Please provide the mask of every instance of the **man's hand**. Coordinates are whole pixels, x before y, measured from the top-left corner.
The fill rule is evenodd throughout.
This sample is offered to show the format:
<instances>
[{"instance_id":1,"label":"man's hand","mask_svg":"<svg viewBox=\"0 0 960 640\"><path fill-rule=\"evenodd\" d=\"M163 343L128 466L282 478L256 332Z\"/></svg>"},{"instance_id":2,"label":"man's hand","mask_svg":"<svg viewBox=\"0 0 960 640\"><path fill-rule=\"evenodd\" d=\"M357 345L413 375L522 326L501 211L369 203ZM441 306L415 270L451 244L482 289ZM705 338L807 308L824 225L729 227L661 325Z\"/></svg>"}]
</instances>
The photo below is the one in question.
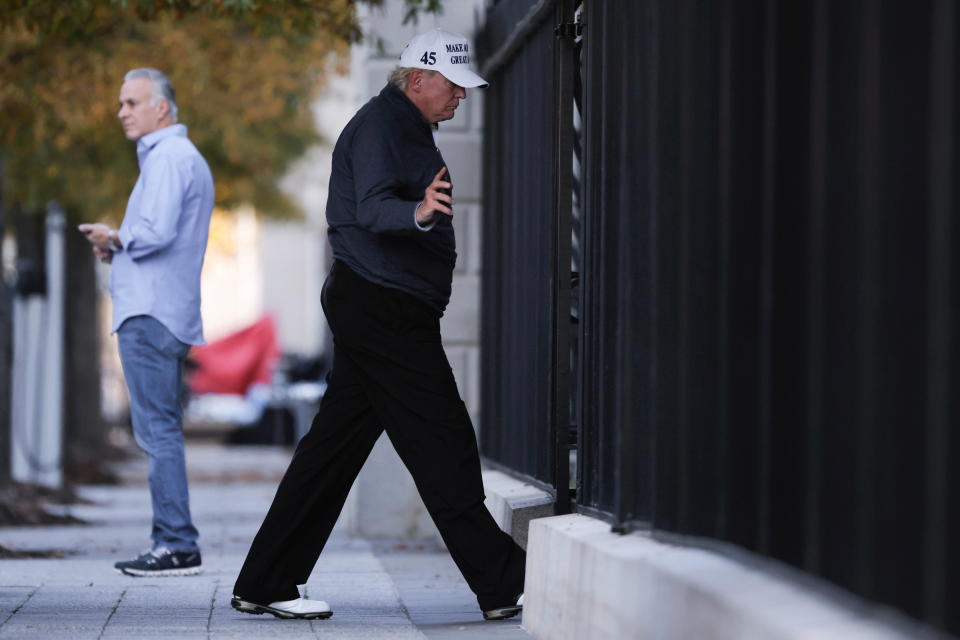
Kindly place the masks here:
<instances>
[{"instance_id":1,"label":"man's hand","mask_svg":"<svg viewBox=\"0 0 960 640\"><path fill-rule=\"evenodd\" d=\"M112 240L112 229L107 225L100 223L86 223L78 225L78 228L85 236L88 241L96 247L109 250L109 246Z\"/></svg>"},{"instance_id":2,"label":"man's hand","mask_svg":"<svg viewBox=\"0 0 960 640\"><path fill-rule=\"evenodd\" d=\"M451 183L440 179L448 170L444 166L437 174L432 182L426 189L423 201L416 210L416 222L422 226L430 224L438 211L453 216L452 206L455 202L449 192L452 187Z\"/></svg>"},{"instance_id":3,"label":"man's hand","mask_svg":"<svg viewBox=\"0 0 960 640\"><path fill-rule=\"evenodd\" d=\"M113 253L111 250L107 249L94 245L93 248L93 253L102 263L109 264L112 262Z\"/></svg>"},{"instance_id":4,"label":"man's hand","mask_svg":"<svg viewBox=\"0 0 960 640\"><path fill-rule=\"evenodd\" d=\"M78 226L78 229L84 234L86 238L93 246L93 252L97 259L104 263L109 264L112 262L113 253L112 248L120 248L119 241L115 232L107 225L100 223L86 223Z\"/></svg>"}]
</instances>

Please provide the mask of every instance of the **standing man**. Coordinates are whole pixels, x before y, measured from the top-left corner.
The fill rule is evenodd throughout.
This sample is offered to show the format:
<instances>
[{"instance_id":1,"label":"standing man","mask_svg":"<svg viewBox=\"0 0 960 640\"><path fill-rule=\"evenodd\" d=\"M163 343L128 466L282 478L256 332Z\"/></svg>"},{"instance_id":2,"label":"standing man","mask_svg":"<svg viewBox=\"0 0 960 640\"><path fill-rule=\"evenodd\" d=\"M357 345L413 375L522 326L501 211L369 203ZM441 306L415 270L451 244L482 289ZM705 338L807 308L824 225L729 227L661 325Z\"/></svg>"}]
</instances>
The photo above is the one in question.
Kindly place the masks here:
<instances>
[{"instance_id":1,"label":"standing man","mask_svg":"<svg viewBox=\"0 0 960 640\"><path fill-rule=\"evenodd\" d=\"M191 521L183 441L181 395L183 362L192 344L204 344L200 311L200 275L214 200L213 180L208 165L187 136L187 127L177 123L177 107L173 88L165 74L149 67L128 71L120 91L118 115L127 138L137 142L137 153L141 172L132 192L119 231L100 223L79 225L101 261L112 264L110 288L113 305L112 329L118 336L120 356L128 389L135 440L149 457L149 485L153 509L152 548L133 560L115 563L116 570L131 576L197 575L201 570L201 554L197 543L198 533Z\"/></svg>"},{"instance_id":2,"label":"standing man","mask_svg":"<svg viewBox=\"0 0 960 640\"><path fill-rule=\"evenodd\" d=\"M351 119L335 145L326 214L335 261L322 293L323 308L334 337L334 359L328 387L310 432L301 440L237 580L231 605L242 612L289 618L326 618L333 614L326 602L299 598L297 586L306 583L341 510L353 481L383 429L406 465L453 558L476 596L485 619L507 618L521 612L526 554L497 525L485 507L476 437L441 343L439 320L449 299L455 258L452 182L433 136L439 122L451 119L468 89L488 84L471 70L468 40L454 33L436 29L413 39L404 50L387 86Z\"/></svg>"}]
</instances>

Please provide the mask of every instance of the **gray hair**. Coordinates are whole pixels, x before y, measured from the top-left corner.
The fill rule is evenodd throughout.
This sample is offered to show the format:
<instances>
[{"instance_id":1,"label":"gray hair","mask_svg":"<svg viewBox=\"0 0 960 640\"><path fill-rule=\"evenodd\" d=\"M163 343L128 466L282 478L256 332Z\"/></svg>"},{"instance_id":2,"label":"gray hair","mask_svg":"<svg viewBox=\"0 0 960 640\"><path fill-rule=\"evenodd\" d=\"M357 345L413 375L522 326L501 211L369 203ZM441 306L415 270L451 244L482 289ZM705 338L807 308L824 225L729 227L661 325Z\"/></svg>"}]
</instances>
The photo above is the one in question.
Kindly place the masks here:
<instances>
[{"instance_id":1,"label":"gray hair","mask_svg":"<svg viewBox=\"0 0 960 640\"><path fill-rule=\"evenodd\" d=\"M402 67L398 66L391 71L388 77L389 82L402 91L407 89L410 73L417 67ZM435 71L437 70L420 69L422 71L429 77L439 72Z\"/></svg>"},{"instance_id":2,"label":"gray hair","mask_svg":"<svg viewBox=\"0 0 960 640\"><path fill-rule=\"evenodd\" d=\"M132 70L126 73L124 77L124 82L129 81L134 79L145 78L151 81L153 89L153 98L150 104L155 104L162 99L167 101L170 109L169 114L173 122L176 123L178 119L178 107L175 98L175 93L171 83L167 76L159 70L153 68L145 67Z\"/></svg>"}]
</instances>

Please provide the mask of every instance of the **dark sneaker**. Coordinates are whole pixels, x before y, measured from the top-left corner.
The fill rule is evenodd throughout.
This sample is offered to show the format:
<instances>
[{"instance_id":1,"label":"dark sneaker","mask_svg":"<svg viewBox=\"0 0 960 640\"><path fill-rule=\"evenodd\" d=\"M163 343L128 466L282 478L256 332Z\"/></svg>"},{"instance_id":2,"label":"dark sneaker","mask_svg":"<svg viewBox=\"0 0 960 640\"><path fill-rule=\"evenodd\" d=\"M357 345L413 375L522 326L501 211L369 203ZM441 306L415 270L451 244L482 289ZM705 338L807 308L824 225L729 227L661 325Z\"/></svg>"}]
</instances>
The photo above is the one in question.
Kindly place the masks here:
<instances>
[{"instance_id":1,"label":"dark sneaker","mask_svg":"<svg viewBox=\"0 0 960 640\"><path fill-rule=\"evenodd\" d=\"M332 616L332 611L325 601L311 600L302 597L293 600L273 602L267 605L259 604L247 601L234 595L231 601L231 606L241 612L258 615L268 613L282 619L325 619Z\"/></svg>"},{"instance_id":2,"label":"dark sneaker","mask_svg":"<svg viewBox=\"0 0 960 640\"><path fill-rule=\"evenodd\" d=\"M152 550L145 552L137 558L132 560L117 562L114 566L118 572L132 576L186 576L199 574L202 570L201 561L201 556L199 552L177 552L164 547L159 547Z\"/></svg>"},{"instance_id":3,"label":"dark sneaker","mask_svg":"<svg viewBox=\"0 0 960 640\"><path fill-rule=\"evenodd\" d=\"M483 611L483 616L485 620L497 620L509 618L517 615L522 612L523 606L523 594L520 594L516 599L514 604Z\"/></svg>"}]
</instances>

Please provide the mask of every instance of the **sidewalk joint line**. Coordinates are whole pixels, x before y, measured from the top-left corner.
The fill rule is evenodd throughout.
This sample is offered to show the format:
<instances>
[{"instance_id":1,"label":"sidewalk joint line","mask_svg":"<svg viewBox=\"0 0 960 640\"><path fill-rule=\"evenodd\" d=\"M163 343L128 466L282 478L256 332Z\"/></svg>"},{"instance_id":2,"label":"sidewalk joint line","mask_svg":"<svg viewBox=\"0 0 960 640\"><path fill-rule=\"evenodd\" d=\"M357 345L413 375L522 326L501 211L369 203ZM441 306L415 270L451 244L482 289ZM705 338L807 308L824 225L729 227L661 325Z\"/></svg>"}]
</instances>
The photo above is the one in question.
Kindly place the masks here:
<instances>
[{"instance_id":1,"label":"sidewalk joint line","mask_svg":"<svg viewBox=\"0 0 960 640\"><path fill-rule=\"evenodd\" d=\"M426 635L417 623L413 619L400 591L400 589L393 574L388 568L376 551L375 547L371 546L370 550L374 559L388 579L391 588L402 613L411 626L425 639Z\"/></svg>"},{"instance_id":2,"label":"sidewalk joint line","mask_svg":"<svg viewBox=\"0 0 960 640\"><path fill-rule=\"evenodd\" d=\"M118 599L110 613L104 623L98 636L98 640L102 638L109 623L119 607L129 588L130 587L125 587L121 593Z\"/></svg>"},{"instance_id":3,"label":"sidewalk joint line","mask_svg":"<svg viewBox=\"0 0 960 640\"><path fill-rule=\"evenodd\" d=\"M216 604L216 600L221 580L217 579L214 584L213 594L212 594L210 606L207 623L207 639L210 640L211 635L212 631L212 619L214 608Z\"/></svg>"},{"instance_id":4,"label":"sidewalk joint line","mask_svg":"<svg viewBox=\"0 0 960 640\"><path fill-rule=\"evenodd\" d=\"M17 613L27 604L36 592L40 589L42 585L34 588L18 606L0 623L0 629Z\"/></svg>"}]
</instances>

